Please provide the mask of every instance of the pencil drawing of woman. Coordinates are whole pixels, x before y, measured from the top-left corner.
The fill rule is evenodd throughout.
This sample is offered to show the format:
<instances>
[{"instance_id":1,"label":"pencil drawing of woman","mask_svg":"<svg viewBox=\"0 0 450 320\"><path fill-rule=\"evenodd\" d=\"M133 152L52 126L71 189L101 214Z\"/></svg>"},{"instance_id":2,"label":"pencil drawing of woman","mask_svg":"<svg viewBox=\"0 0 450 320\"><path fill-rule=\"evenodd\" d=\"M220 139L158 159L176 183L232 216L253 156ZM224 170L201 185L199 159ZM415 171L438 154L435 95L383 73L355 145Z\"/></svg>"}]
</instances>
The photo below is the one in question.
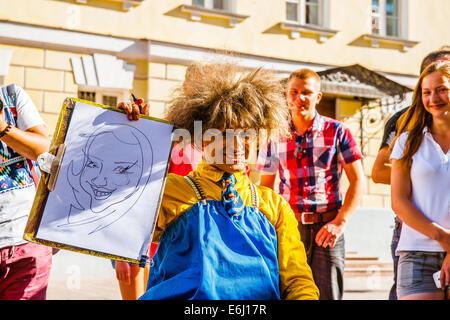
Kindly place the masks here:
<instances>
[{"instance_id":1,"label":"pencil drawing of woman","mask_svg":"<svg viewBox=\"0 0 450 320\"><path fill-rule=\"evenodd\" d=\"M84 135L87 139L83 149L83 162L80 170L76 170L73 159L68 166L67 175L68 182L71 187L75 201L71 203L66 222L58 227L67 227L88 226L88 235L96 232L112 224L129 212L141 196L150 178L153 158L153 153L150 141L141 131L130 125L118 124L103 125L88 136Z\"/></svg>"}]
</instances>

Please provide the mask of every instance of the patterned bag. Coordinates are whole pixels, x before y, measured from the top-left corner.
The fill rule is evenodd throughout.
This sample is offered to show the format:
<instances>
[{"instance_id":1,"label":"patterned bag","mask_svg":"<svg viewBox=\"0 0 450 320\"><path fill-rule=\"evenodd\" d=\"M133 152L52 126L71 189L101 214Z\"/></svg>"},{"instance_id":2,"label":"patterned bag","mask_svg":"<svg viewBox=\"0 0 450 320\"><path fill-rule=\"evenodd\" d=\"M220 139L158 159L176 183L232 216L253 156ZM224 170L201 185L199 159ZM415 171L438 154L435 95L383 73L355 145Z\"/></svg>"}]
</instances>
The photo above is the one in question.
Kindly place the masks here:
<instances>
[{"instance_id":1,"label":"patterned bag","mask_svg":"<svg viewBox=\"0 0 450 320\"><path fill-rule=\"evenodd\" d=\"M34 184L36 189L39 182L40 173L36 162L26 158L18 153L1 141L0 142L0 193L6 192L10 190L28 187L32 184ZM16 106L16 96L14 84L1 88L1 93L4 103L4 112L6 120L13 126L16 126L17 115Z\"/></svg>"}]
</instances>

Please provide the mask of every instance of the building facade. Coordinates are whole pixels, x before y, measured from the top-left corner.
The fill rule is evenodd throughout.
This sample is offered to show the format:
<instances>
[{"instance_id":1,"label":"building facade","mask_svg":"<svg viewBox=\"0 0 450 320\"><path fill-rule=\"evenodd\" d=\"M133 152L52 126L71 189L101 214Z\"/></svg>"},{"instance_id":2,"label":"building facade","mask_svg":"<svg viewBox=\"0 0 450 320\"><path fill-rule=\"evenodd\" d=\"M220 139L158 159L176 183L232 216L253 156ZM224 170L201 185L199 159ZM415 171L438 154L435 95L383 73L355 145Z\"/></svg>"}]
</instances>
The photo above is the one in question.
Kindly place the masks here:
<instances>
[{"instance_id":1,"label":"building facade","mask_svg":"<svg viewBox=\"0 0 450 320\"><path fill-rule=\"evenodd\" d=\"M187 65L193 61L220 59L227 51L240 64L249 68L262 66L273 70L283 79L292 71L301 67L308 67L318 72L322 78L324 97L319 109L321 113L346 122L359 142L365 157L363 162L367 186L361 207L390 209L390 190L388 186L374 184L369 177L374 160L380 144L384 122L388 116L401 107L407 105L418 77L421 60L428 52L450 46L448 14L450 10L450 1L444 0L154 0L0 0L0 84L16 83L25 88L49 126L49 131L53 133L63 100L67 97L76 97L114 106L119 101L129 100L129 91L151 103L151 116L162 117L172 88L183 80Z\"/></svg>"}]
</instances>

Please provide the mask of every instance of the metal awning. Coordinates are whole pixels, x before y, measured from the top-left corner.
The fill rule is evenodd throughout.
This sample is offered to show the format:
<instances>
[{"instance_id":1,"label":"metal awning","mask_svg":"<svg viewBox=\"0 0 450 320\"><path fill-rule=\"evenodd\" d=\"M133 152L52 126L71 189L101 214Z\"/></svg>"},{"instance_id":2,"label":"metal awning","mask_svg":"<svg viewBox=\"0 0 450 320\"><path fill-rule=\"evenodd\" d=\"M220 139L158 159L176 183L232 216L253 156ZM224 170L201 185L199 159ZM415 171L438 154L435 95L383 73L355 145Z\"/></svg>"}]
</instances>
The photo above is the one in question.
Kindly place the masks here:
<instances>
[{"instance_id":1,"label":"metal awning","mask_svg":"<svg viewBox=\"0 0 450 320\"><path fill-rule=\"evenodd\" d=\"M394 81L393 81L378 73L370 70L358 64L348 66L335 68L318 72L321 79L321 91L329 94L348 95L371 99L377 99L384 98L388 96L403 99L407 93L413 90Z\"/></svg>"}]
</instances>

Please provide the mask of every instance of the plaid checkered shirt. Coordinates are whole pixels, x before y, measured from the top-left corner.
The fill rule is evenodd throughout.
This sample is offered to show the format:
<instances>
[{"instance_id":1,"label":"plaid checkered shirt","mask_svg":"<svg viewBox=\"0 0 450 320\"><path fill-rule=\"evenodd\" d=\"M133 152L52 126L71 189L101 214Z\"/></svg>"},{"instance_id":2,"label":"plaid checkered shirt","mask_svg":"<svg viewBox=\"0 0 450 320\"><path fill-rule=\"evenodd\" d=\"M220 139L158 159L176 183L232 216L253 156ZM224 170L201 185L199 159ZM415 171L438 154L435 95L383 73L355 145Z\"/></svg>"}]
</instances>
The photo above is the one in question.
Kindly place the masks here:
<instances>
[{"instance_id":1,"label":"plaid checkered shirt","mask_svg":"<svg viewBox=\"0 0 450 320\"><path fill-rule=\"evenodd\" d=\"M339 184L344 165L363 158L357 144L348 128L342 122L320 115L316 112L315 120L302 136L292 126L292 139L282 139L277 143L270 143L259 152L256 168L263 173L275 174L279 169L280 179L279 192L290 204L294 212L325 212L335 209L339 210L342 205L342 195L340 191Z\"/></svg>"}]
</instances>

